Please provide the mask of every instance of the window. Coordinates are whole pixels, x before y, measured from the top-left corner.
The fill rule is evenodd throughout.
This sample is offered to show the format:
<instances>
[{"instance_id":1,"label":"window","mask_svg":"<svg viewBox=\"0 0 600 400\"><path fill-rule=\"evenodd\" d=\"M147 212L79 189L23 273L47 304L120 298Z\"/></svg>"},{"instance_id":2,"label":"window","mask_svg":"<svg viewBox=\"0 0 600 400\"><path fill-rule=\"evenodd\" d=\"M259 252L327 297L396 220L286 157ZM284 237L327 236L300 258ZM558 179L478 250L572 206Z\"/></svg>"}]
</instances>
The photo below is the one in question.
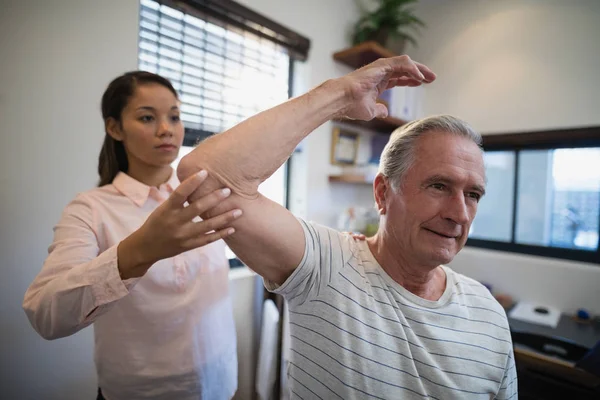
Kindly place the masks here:
<instances>
[{"instance_id":1,"label":"window","mask_svg":"<svg viewBox=\"0 0 600 400\"><path fill-rule=\"evenodd\" d=\"M139 69L159 74L169 79L179 94L181 102L181 116L185 126L184 146L173 166L199 142L207 137L224 131L251 116L285 101L291 94L294 60L305 61L310 45L308 39L232 1L208 0L199 1L195 0L166 1L141 0L140 13L138 62ZM284 206L287 206L287 163L259 187L260 193Z\"/></svg>"},{"instance_id":2,"label":"window","mask_svg":"<svg viewBox=\"0 0 600 400\"><path fill-rule=\"evenodd\" d=\"M199 18L151 0L142 0L141 5L139 41L139 68L159 74L169 79L180 94L182 118L187 127L186 144L195 144L195 139L223 131L251 116L286 100L289 94L290 58L285 48L273 42L232 26L207 17Z\"/></svg>"},{"instance_id":3,"label":"window","mask_svg":"<svg viewBox=\"0 0 600 400\"><path fill-rule=\"evenodd\" d=\"M468 245L537 255L600 263L600 128L584 128L575 130L528 133L516 135L484 136L484 159L487 177L487 194L481 202L469 235Z\"/></svg>"},{"instance_id":4,"label":"window","mask_svg":"<svg viewBox=\"0 0 600 400\"><path fill-rule=\"evenodd\" d=\"M512 217L513 213L514 181L515 156L514 152L504 151L499 152L486 152L484 155L484 160L486 167L487 185L486 189L487 193L479 203L476 217L471 226L470 237L476 237L482 239L510 242L512 235Z\"/></svg>"}]
</instances>

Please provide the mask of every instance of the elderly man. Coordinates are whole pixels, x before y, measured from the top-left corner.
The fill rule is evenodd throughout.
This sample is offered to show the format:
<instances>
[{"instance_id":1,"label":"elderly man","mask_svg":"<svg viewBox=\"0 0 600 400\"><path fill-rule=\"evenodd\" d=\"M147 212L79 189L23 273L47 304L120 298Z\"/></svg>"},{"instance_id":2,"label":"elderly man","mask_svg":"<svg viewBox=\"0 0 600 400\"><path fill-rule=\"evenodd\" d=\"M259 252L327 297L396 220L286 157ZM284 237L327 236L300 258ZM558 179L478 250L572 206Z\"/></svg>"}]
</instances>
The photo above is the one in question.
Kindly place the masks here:
<instances>
[{"instance_id":1,"label":"elderly man","mask_svg":"<svg viewBox=\"0 0 600 400\"><path fill-rule=\"evenodd\" d=\"M415 86L435 80L435 73L406 56L378 60L341 78L330 80L303 95L253 117L223 133L206 140L182 160L178 172L181 180L205 168L211 180L192 196L192 200L220 186L229 186L234 194L211 214L233 205L244 213L233 225L236 232L225 240L244 262L263 277L267 288L284 296L289 303L291 340L290 393L292 398L350 399L357 398L401 399L516 399L517 385L510 333L505 313L484 286L445 267L463 247L485 186L485 173L479 136L466 123L449 116L432 117L411 123L395 132L384 150L373 191L380 216L379 233L363 242L325 227L297 219L289 211L258 194L257 186L280 166L304 137L329 119L344 117L367 120L387 115L386 107L375 102L380 91L396 86Z\"/></svg>"}]
</instances>

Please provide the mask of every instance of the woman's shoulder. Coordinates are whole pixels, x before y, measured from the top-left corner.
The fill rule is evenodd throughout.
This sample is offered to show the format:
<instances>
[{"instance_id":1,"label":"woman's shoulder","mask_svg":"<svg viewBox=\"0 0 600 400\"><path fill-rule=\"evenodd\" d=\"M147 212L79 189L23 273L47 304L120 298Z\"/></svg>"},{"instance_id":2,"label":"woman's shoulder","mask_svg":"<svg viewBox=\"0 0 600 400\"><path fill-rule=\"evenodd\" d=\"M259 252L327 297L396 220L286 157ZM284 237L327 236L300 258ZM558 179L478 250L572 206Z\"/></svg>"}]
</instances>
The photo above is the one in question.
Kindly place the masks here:
<instances>
[{"instance_id":1,"label":"woman's shoulder","mask_svg":"<svg viewBox=\"0 0 600 400\"><path fill-rule=\"evenodd\" d=\"M79 192L75 195L65 208L65 212L80 211L86 208L93 209L98 207L98 205L104 203L108 200L114 199L116 197L122 197L122 196L111 183L100 187L96 187L91 189Z\"/></svg>"},{"instance_id":2,"label":"woman's shoulder","mask_svg":"<svg viewBox=\"0 0 600 400\"><path fill-rule=\"evenodd\" d=\"M72 202L81 202L85 203L92 202L101 198L117 194L116 190L112 184L108 184L103 186L77 192L75 196L73 197Z\"/></svg>"}]
</instances>

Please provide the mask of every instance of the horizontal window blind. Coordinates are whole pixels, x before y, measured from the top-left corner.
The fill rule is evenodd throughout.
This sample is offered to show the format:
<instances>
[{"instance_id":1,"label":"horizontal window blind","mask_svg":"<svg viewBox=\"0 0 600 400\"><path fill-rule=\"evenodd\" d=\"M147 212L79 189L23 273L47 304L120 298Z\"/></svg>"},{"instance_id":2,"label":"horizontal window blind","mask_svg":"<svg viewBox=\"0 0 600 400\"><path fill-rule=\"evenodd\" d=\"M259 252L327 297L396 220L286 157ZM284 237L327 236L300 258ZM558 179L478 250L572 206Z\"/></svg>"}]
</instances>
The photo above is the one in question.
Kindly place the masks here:
<instances>
[{"instance_id":1,"label":"horizontal window blind","mask_svg":"<svg viewBox=\"0 0 600 400\"><path fill-rule=\"evenodd\" d=\"M186 145L192 145L206 136L224 131L250 116L284 101L289 97L290 57L286 48L274 42L198 11L188 12L187 8L177 9L152 0L142 0L140 12L139 47L139 69L162 75L170 80L180 95L182 119L186 127Z\"/></svg>"}]
</instances>

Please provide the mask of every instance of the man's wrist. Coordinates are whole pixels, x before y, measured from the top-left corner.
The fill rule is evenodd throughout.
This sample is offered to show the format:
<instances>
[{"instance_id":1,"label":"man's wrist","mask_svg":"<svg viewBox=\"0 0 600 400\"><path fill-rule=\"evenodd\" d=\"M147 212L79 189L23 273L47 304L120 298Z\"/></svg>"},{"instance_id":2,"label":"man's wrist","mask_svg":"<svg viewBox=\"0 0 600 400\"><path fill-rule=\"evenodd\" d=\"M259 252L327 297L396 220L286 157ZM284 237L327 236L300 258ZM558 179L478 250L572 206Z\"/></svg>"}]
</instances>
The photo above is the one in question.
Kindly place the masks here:
<instances>
[{"instance_id":1,"label":"man's wrist","mask_svg":"<svg viewBox=\"0 0 600 400\"><path fill-rule=\"evenodd\" d=\"M334 119L345 117L345 111L351 102L348 95L348 92L344 86L343 76L342 78L331 79L326 81L308 93L309 97L309 101L314 108L318 111L324 122Z\"/></svg>"}]
</instances>

